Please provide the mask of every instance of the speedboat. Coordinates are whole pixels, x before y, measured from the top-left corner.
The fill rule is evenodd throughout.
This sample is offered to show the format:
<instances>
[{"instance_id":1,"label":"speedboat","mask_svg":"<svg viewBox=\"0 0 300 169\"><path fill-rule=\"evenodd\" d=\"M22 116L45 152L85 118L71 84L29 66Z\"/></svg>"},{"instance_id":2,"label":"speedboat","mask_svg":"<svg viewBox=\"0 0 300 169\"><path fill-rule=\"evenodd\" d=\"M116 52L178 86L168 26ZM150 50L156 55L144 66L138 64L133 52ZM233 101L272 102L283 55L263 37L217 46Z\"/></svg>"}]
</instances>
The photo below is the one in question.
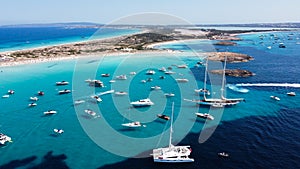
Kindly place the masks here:
<instances>
[{"instance_id":1,"label":"speedboat","mask_svg":"<svg viewBox=\"0 0 300 169\"><path fill-rule=\"evenodd\" d=\"M176 95L173 93L165 93L164 95L167 97L174 97Z\"/></svg>"},{"instance_id":2,"label":"speedboat","mask_svg":"<svg viewBox=\"0 0 300 169\"><path fill-rule=\"evenodd\" d=\"M175 74L175 72L171 71L166 71L165 74Z\"/></svg>"},{"instance_id":3,"label":"speedboat","mask_svg":"<svg viewBox=\"0 0 300 169\"><path fill-rule=\"evenodd\" d=\"M161 87L159 86L155 86L151 87L151 90L161 90Z\"/></svg>"},{"instance_id":4,"label":"speedboat","mask_svg":"<svg viewBox=\"0 0 300 169\"><path fill-rule=\"evenodd\" d=\"M117 78L115 79L122 80L126 80L127 78L127 76L125 75L120 75L115 77Z\"/></svg>"},{"instance_id":5,"label":"speedboat","mask_svg":"<svg viewBox=\"0 0 300 169\"><path fill-rule=\"evenodd\" d=\"M157 114L157 117L164 120L170 120L170 117L166 115L162 114Z\"/></svg>"},{"instance_id":6,"label":"speedboat","mask_svg":"<svg viewBox=\"0 0 300 169\"><path fill-rule=\"evenodd\" d=\"M34 101L38 101L38 98L36 97L30 97L30 100Z\"/></svg>"},{"instance_id":7,"label":"speedboat","mask_svg":"<svg viewBox=\"0 0 300 169\"><path fill-rule=\"evenodd\" d=\"M109 77L111 75L107 73L104 74L101 74L102 77Z\"/></svg>"},{"instance_id":8,"label":"speedboat","mask_svg":"<svg viewBox=\"0 0 300 169\"><path fill-rule=\"evenodd\" d=\"M148 98L146 99L142 99L138 101L131 102L130 104L135 107L140 107L151 106L155 104Z\"/></svg>"},{"instance_id":9,"label":"speedboat","mask_svg":"<svg viewBox=\"0 0 300 169\"><path fill-rule=\"evenodd\" d=\"M94 79L96 80L91 80L87 83L89 83L89 86L100 87L104 87L104 83L102 81L98 80Z\"/></svg>"},{"instance_id":10,"label":"speedboat","mask_svg":"<svg viewBox=\"0 0 300 169\"><path fill-rule=\"evenodd\" d=\"M31 103L27 105L30 107L38 106L37 105L37 103Z\"/></svg>"},{"instance_id":11,"label":"speedboat","mask_svg":"<svg viewBox=\"0 0 300 169\"><path fill-rule=\"evenodd\" d=\"M109 83L115 83L117 81L113 80L110 80Z\"/></svg>"},{"instance_id":12,"label":"speedboat","mask_svg":"<svg viewBox=\"0 0 300 169\"><path fill-rule=\"evenodd\" d=\"M66 94L71 93L71 90L65 89L58 92L61 96L61 94Z\"/></svg>"},{"instance_id":13,"label":"speedboat","mask_svg":"<svg viewBox=\"0 0 300 169\"><path fill-rule=\"evenodd\" d=\"M214 120L214 117L211 115L207 113L195 113L197 116L198 117L205 119Z\"/></svg>"},{"instance_id":14,"label":"speedboat","mask_svg":"<svg viewBox=\"0 0 300 169\"><path fill-rule=\"evenodd\" d=\"M165 76L160 76L159 79L165 79Z\"/></svg>"},{"instance_id":15,"label":"speedboat","mask_svg":"<svg viewBox=\"0 0 300 169\"><path fill-rule=\"evenodd\" d=\"M120 92L115 92L115 95L121 96L129 94L127 92L119 91Z\"/></svg>"},{"instance_id":16,"label":"speedboat","mask_svg":"<svg viewBox=\"0 0 300 169\"><path fill-rule=\"evenodd\" d=\"M156 72L153 70L149 70L145 73L148 75L154 75Z\"/></svg>"},{"instance_id":17,"label":"speedboat","mask_svg":"<svg viewBox=\"0 0 300 169\"><path fill-rule=\"evenodd\" d=\"M76 100L74 103L74 105L78 105L84 103L86 101L82 100Z\"/></svg>"},{"instance_id":18,"label":"speedboat","mask_svg":"<svg viewBox=\"0 0 300 169\"><path fill-rule=\"evenodd\" d=\"M279 48L285 48L287 47L283 44L285 43L279 43Z\"/></svg>"},{"instance_id":19,"label":"speedboat","mask_svg":"<svg viewBox=\"0 0 300 169\"><path fill-rule=\"evenodd\" d=\"M8 90L8 94L10 94L10 95L15 93L15 91L13 90Z\"/></svg>"},{"instance_id":20,"label":"speedboat","mask_svg":"<svg viewBox=\"0 0 300 169\"><path fill-rule=\"evenodd\" d=\"M122 124L122 126L134 128L137 127L141 127L142 126L140 122L139 121L135 121L135 122L126 123Z\"/></svg>"},{"instance_id":21,"label":"speedboat","mask_svg":"<svg viewBox=\"0 0 300 169\"><path fill-rule=\"evenodd\" d=\"M90 109L86 109L85 112L86 113L91 116L95 118L100 117L100 115L96 115L98 114Z\"/></svg>"},{"instance_id":22,"label":"speedboat","mask_svg":"<svg viewBox=\"0 0 300 169\"><path fill-rule=\"evenodd\" d=\"M102 100L99 96L95 95L93 96L91 96L91 98L96 99L97 102L102 102Z\"/></svg>"},{"instance_id":23,"label":"speedboat","mask_svg":"<svg viewBox=\"0 0 300 169\"><path fill-rule=\"evenodd\" d=\"M2 98L9 98L9 95L3 95Z\"/></svg>"},{"instance_id":24,"label":"speedboat","mask_svg":"<svg viewBox=\"0 0 300 169\"><path fill-rule=\"evenodd\" d=\"M210 95L210 94L209 90L205 89L195 89L194 91L200 95Z\"/></svg>"},{"instance_id":25,"label":"speedboat","mask_svg":"<svg viewBox=\"0 0 300 169\"><path fill-rule=\"evenodd\" d=\"M38 91L38 95L40 96L44 95L44 92L42 91Z\"/></svg>"},{"instance_id":26,"label":"speedboat","mask_svg":"<svg viewBox=\"0 0 300 169\"><path fill-rule=\"evenodd\" d=\"M141 80L141 83L146 83L146 80Z\"/></svg>"},{"instance_id":27,"label":"speedboat","mask_svg":"<svg viewBox=\"0 0 300 169\"><path fill-rule=\"evenodd\" d=\"M166 72L166 68L165 67L161 67L159 70L159 71L164 72Z\"/></svg>"},{"instance_id":28,"label":"speedboat","mask_svg":"<svg viewBox=\"0 0 300 169\"><path fill-rule=\"evenodd\" d=\"M136 72L130 72L130 75L136 75Z\"/></svg>"},{"instance_id":29,"label":"speedboat","mask_svg":"<svg viewBox=\"0 0 300 169\"><path fill-rule=\"evenodd\" d=\"M296 93L294 92L288 92L287 95L290 96L296 96Z\"/></svg>"},{"instance_id":30,"label":"speedboat","mask_svg":"<svg viewBox=\"0 0 300 169\"><path fill-rule=\"evenodd\" d=\"M189 67L185 64L181 65L177 65L177 68L187 68Z\"/></svg>"},{"instance_id":31,"label":"speedboat","mask_svg":"<svg viewBox=\"0 0 300 169\"><path fill-rule=\"evenodd\" d=\"M270 96L270 98L275 100L280 101L280 98L276 96Z\"/></svg>"},{"instance_id":32,"label":"speedboat","mask_svg":"<svg viewBox=\"0 0 300 169\"><path fill-rule=\"evenodd\" d=\"M188 82L190 80L183 78L179 78L175 79L177 82Z\"/></svg>"},{"instance_id":33,"label":"speedboat","mask_svg":"<svg viewBox=\"0 0 300 169\"><path fill-rule=\"evenodd\" d=\"M12 141L11 137L8 136L2 133L0 133L0 145L3 145L7 142L11 142Z\"/></svg>"},{"instance_id":34,"label":"speedboat","mask_svg":"<svg viewBox=\"0 0 300 169\"><path fill-rule=\"evenodd\" d=\"M221 152L217 154L219 155L217 156L222 157L229 157L229 154L224 152Z\"/></svg>"},{"instance_id":35,"label":"speedboat","mask_svg":"<svg viewBox=\"0 0 300 169\"><path fill-rule=\"evenodd\" d=\"M53 110L49 110L45 112L44 111L44 115L52 115L57 113L58 112Z\"/></svg>"},{"instance_id":36,"label":"speedboat","mask_svg":"<svg viewBox=\"0 0 300 169\"><path fill-rule=\"evenodd\" d=\"M62 81L60 82L56 82L56 85L59 85L57 86L62 85L68 85L70 83L66 81Z\"/></svg>"},{"instance_id":37,"label":"speedboat","mask_svg":"<svg viewBox=\"0 0 300 169\"><path fill-rule=\"evenodd\" d=\"M54 132L58 134L60 134L64 133L64 130L60 129L53 129Z\"/></svg>"}]
</instances>

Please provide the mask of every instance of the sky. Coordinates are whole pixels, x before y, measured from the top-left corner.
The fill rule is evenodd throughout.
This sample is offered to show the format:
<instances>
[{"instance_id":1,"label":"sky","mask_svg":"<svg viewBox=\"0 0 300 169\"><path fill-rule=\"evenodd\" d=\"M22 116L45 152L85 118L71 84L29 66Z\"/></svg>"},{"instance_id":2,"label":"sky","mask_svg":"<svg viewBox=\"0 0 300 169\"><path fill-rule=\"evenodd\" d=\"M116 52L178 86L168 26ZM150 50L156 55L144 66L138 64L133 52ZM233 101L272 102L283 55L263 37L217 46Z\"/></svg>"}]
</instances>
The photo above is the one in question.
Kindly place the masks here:
<instances>
[{"instance_id":1,"label":"sky","mask_svg":"<svg viewBox=\"0 0 300 169\"><path fill-rule=\"evenodd\" d=\"M212 0L141 0L0 0L0 25L15 24L46 23L79 22L90 22L107 24L112 23L132 15L141 14L151 12L167 14L177 18L181 18L189 23L196 24L218 24L241 23L261 23L296 22L300 22L300 0L286 0L282 1L272 0ZM157 17L154 21L161 19L161 17Z\"/></svg>"}]
</instances>

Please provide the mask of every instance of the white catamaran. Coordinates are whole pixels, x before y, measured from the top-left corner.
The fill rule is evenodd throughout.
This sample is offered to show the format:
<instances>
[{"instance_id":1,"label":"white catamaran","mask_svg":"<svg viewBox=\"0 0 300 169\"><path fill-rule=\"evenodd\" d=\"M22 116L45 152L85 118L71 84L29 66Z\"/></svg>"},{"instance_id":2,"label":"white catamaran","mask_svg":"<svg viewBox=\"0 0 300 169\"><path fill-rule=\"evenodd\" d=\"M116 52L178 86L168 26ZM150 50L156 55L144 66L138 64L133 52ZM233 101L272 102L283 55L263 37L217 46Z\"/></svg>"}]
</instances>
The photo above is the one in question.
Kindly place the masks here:
<instances>
[{"instance_id":1,"label":"white catamaran","mask_svg":"<svg viewBox=\"0 0 300 169\"><path fill-rule=\"evenodd\" d=\"M173 128L172 128L174 109L174 103L173 101L172 107L172 111L171 122L170 131L169 146L164 148L161 148L153 149L153 158L154 162L169 163L179 163L194 162L194 160L193 158L189 158L189 156L192 150L191 149L189 145L187 146L176 146L172 145L172 136Z\"/></svg>"},{"instance_id":2,"label":"white catamaran","mask_svg":"<svg viewBox=\"0 0 300 169\"><path fill-rule=\"evenodd\" d=\"M205 92L203 96L204 97L202 100L195 102L200 105L205 105L209 106L218 107L232 106L237 104L244 100L244 98L228 98L224 97L225 79L225 73L227 57L225 57L223 72L222 82L221 93L221 98L206 98ZM206 64L205 75L205 80L204 84L206 84L207 76L207 70L208 64ZM207 61L208 63L208 58ZM205 89L206 91L206 88Z\"/></svg>"}]
</instances>

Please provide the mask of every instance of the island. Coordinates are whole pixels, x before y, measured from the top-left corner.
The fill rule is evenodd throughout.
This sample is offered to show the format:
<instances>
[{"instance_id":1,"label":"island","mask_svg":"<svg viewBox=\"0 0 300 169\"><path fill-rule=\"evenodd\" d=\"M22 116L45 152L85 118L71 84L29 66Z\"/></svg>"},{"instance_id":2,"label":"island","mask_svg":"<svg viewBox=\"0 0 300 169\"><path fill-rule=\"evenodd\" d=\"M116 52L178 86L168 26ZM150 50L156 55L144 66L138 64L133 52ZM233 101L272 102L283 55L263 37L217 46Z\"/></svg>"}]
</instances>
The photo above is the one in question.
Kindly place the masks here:
<instances>
[{"instance_id":1,"label":"island","mask_svg":"<svg viewBox=\"0 0 300 169\"><path fill-rule=\"evenodd\" d=\"M162 27L148 27L139 33L128 35L104 39L98 39L80 42L58 45L42 47L30 49L6 52L0 52L0 66L19 64L42 62L44 61L74 58L91 55L117 55L121 53L153 52L167 52L153 47L160 43L166 43L191 40L201 40L206 39L221 40L215 44L218 45L236 45L236 43L230 41L235 41L242 40L235 36L240 33L261 32L261 30L229 31L223 31L212 29L194 29L160 26ZM231 63L246 62L253 60L253 57L243 54L228 52L210 52L205 54L211 60L224 62L226 55L227 62Z\"/></svg>"}]
</instances>

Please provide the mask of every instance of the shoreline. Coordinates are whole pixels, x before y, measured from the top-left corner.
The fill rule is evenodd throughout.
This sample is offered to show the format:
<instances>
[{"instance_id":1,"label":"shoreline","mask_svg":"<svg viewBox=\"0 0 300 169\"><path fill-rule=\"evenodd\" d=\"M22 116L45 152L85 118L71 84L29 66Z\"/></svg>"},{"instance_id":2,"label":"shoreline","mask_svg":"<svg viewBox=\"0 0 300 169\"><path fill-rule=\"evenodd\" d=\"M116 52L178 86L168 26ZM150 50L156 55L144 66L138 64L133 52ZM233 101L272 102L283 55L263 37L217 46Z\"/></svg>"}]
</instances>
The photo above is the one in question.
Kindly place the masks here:
<instances>
[{"instance_id":1,"label":"shoreline","mask_svg":"<svg viewBox=\"0 0 300 169\"><path fill-rule=\"evenodd\" d=\"M213 40L206 37L196 37L187 35L181 33L185 31L182 31L177 34L173 32L173 37L172 35L173 39L163 40L154 38L153 42L148 43L142 43L137 45L142 46L143 50L136 49L132 46L136 45L136 42L130 43L132 42L122 43L125 39L129 39L137 35L142 35L146 33L151 33L151 30L147 29L143 29L142 31L135 33L123 35L104 38L100 39L96 39L88 40L80 42L73 42L57 45L52 45L20 50L12 51L0 52L0 67L17 66L17 65L32 64L54 61L65 60L70 59L70 60L88 56L98 55L99 56L114 56L130 54L138 54L149 53L153 54L157 53L164 54L168 53L169 54L176 52L181 53L182 51L165 50L155 49L155 46L177 43L185 43L197 41ZM271 32L275 31L265 31L263 32L250 32L238 33L236 34L232 33L223 36L217 35L215 40L221 41L225 38L237 38L237 36L248 34L253 34Z\"/></svg>"}]
</instances>

